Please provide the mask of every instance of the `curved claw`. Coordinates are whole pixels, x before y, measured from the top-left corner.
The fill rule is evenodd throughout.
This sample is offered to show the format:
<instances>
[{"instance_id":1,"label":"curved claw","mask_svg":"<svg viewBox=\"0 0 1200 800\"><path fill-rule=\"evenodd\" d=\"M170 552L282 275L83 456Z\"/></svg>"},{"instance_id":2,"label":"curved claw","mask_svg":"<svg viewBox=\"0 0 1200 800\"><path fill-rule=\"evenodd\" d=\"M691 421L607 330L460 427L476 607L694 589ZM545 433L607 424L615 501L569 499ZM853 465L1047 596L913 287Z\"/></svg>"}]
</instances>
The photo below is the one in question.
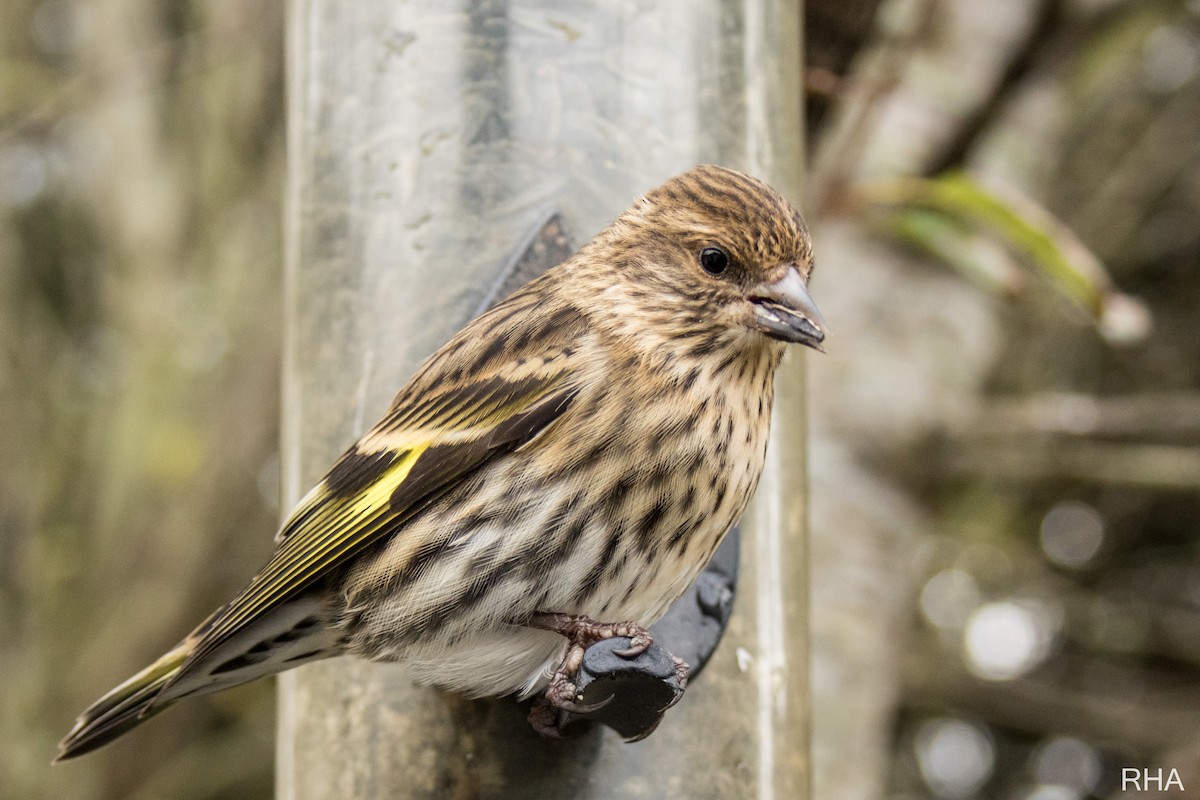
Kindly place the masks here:
<instances>
[{"instance_id":1,"label":"curved claw","mask_svg":"<svg viewBox=\"0 0 1200 800\"><path fill-rule=\"evenodd\" d=\"M680 691L675 695L663 711L671 708L681 700L688 684L690 669L689 665L682 658L672 655L671 657L673 662L675 674Z\"/></svg>"},{"instance_id":2,"label":"curved claw","mask_svg":"<svg viewBox=\"0 0 1200 800\"><path fill-rule=\"evenodd\" d=\"M653 638L649 631L644 629L639 626L627 631L621 631L630 638L630 643L627 648L611 651L616 655L623 658L630 659L637 657L644 653L654 642Z\"/></svg>"},{"instance_id":3,"label":"curved claw","mask_svg":"<svg viewBox=\"0 0 1200 800\"><path fill-rule=\"evenodd\" d=\"M588 704L581 704L571 700L565 700L554 702L554 707L574 714L585 715L591 714L607 706L615 699L615 695L611 695L600 702Z\"/></svg>"}]
</instances>

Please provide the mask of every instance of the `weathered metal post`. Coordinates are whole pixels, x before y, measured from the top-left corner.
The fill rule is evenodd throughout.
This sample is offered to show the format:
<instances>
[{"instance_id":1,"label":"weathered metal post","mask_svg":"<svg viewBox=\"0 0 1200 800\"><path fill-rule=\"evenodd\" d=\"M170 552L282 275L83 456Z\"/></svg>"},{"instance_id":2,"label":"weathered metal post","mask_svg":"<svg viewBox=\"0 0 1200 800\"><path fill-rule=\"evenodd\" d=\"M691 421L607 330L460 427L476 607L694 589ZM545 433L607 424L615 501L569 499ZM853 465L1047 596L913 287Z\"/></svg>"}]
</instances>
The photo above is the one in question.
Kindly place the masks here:
<instances>
[{"instance_id":1,"label":"weathered metal post","mask_svg":"<svg viewBox=\"0 0 1200 800\"><path fill-rule=\"evenodd\" d=\"M800 0L699 0L687 4L597 0L561 4L521 0L291 0L289 40L289 164L287 190L287 310L283 450L285 500L294 501L385 406L413 368L470 317L531 229L557 211L579 245L652 185L697 163L721 163L757 174L797 201L801 195ZM805 798L809 784L805 542L805 441L800 358L782 372L768 469L743 531L742 568L733 619L711 663L649 739L632 745L601 729L566 743L539 739L512 701L474 702L412 685L401 667L337 659L290 672L281 678L277 794L283 800L374 798Z\"/></svg>"}]
</instances>

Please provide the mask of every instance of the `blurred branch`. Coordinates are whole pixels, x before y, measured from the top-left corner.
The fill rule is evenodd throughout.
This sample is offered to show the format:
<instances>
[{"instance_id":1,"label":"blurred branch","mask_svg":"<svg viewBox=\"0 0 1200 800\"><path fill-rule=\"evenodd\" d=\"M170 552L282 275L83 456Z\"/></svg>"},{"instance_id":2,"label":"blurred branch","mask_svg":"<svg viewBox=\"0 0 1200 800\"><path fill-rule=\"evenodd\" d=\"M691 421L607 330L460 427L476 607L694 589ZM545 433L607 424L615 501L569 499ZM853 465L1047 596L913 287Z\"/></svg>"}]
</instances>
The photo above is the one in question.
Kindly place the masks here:
<instances>
[{"instance_id":1,"label":"blurred branch","mask_svg":"<svg viewBox=\"0 0 1200 800\"><path fill-rule=\"evenodd\" d=\"M47 128L67 114L98 98L115 102L125 92L162 91L237 60L252 61L261 54L249 48L245 39L230 35L227 26L211 25L204 28L175 36L162 35L152 44L117 54L104 52L105 59L91 62L86 70L52 81L46 70L33 72L33 66L17 61L0 62L0 75L22 67L22 83L31 76L41 78L46 88L16 96L27 103L0 126L0 146ZM145 72L153 71L158 79L153 85L122 80L130 71L130 65L137 65ZM167 61L175 62L181 52L189 56L179 61L183 68L168 70L160 69Z\"/></svg>"},{"instance_id":2,"label":"blurred branch","mask_svg":"<svg viewBox=\"0 0 1200 800\"><path fill-rule=\"evenodd\" d=\"M904 675L910 703L919 706L952 707L1000 726L1040 736L1068 734L1094 741L1123 742L1147 755L1192 739L1200 728L1200 686L1180 686L1167 677L1094 659L1061 655L1033 676L1006 682L985 681L971 676L957 659L946 658L945 651L933 646L919 649L922 655L909 661Z\"/></svg>"},{"instance_id":3,"label":"blurred branch","mask_svg":"<svg viewBox=\"0 0 1200 800\"><path fill-rule=\"evenodd\" d=\"M1109 484L1192 491L1200 490L1200 445L1180 444L1180 439L1200 439L1200 394L1185 392L1106 397L1067 393L1047 393L991 403L950 423L943 445L943 465L954 472L979 473L1029 483L1067 478ZM1130 437L1166 439L1168 443L1098 441L1095 437Z\"/></svg>"},{"instance_id":4,"label":"blurred branch","mask_svg":"<svg viewBox=\"0 0 1200 800\"><path fill-rule=\"evenodd\" d=\"M1086 235L1097 252L1115 255L1144 232L1147 211L1178 181L1187 181L1200 157L1200 142L1194 134L1198 89L1192 87L1168 94L1158 106L1139 110L1140 126L1114 162L1103 164L1098 182L1066 215L1074 228Z\"/></svg>"},{"instance_id":5,"label":"blurred branch","mask_svg":"<svg viewBox=\"0 0 1200 800\"><path fill-rule=\"evenodd\" d=\"M991 402L954 426L957 436L1026 436L1044 434L1147 437L1200 435L1200 392L1149 392L1133 395L1101 397L1086 394L1049 392Z\"/></svg>"},{"instance_id":6,"label":"blurred branch","mask_svg":"<svg viewBox=\"0 0 1200 800\"><path fill-rule=\"evenodd\" d=\"M825 103L832 102L836 95L843 91L847 83L841 75L827 68L809 66L805 68L804 81L804 86L807 102L813 103L816 98ZM817 126L813 125L810 117L806 117L806 123L815 134Z\"/></svg>"},{"instance_id":7,"label":"blurred branch","mask_svg":"<svg viewBox=\"0 0 1200 800\"><path fill-rule=\"evenodd\" d=\"M974 443L952 444L942 463L948 471L966 474L981 474L1033 485L1040 481L1070 479L1104 484L1134 486L1165 490L1200 491L1200 447L1164 445L1107 443L1065 439L1061 437L1029 435L992 443L985 449Z\"/></svg>"},{"instance_id":8,"label":"blurred branch","mask_svg":"<svg viewBox=\"0 0 1200 800\"><path fill-rule=\"evenodd\" d=\"M1192 668L1200 665L1200 642L1194 634L1200 627L1200 610L1187 599L1186 577L1172 579L1158 563L1148 570L1146 564L1129 565L1128 559L1112 559L1103 569L1103 581L1101 586L1047 568L1033 580L1037 586L1052 593L1061 603L1067 621L1062 632L1068 648L1087 651L1094 658L1120 658L1159 659ZM1113 625L1114 619L1126 622Z\"/></svg>"},{"instance_id":9,"label":"blurred branch","mask_svg":"<svg viewBox=\"0 0 1200 800\"><path fill-rule=\"evenodd\" d=\"M1158 651L1165 655L1200 666L1200 641L1197 640L1196 633L1200 628L1200 611L1193 608L1178 605L1158 606L1157 612L1153 615Z\"/></svg>"},{"instance_id":10,"label":"blurred branch","mask_svg":"<svg viewBox=\"0 0 1200 800\"><path fill-rule=\"evenodd\" d=\"M805 125L809 142L813 141L837 95L844 85L843 77L852 62L866 43L871 32L880 0L807 0L804 5L805 64Z\"/></svg>"},{"instance_id":11,"label":"blurred branch","mask_svg":"<svg viewBox=\"0 0 1200 800\"><path fill-rule=\"evenodd\" d=\"M988 131L1018 88L1056 43L1065 18L1065 0L1040 0L1034 21L1020 46L1011 54L1007 63L991 89L972 113L967 116L954 135L940 150L932 155L922 173L929 177L963 165L969 152L982 135Z\"/></svg>"},{"instance_id":12,"label":"blurred branch","mask_svg":"<svg viewBox=\"0 0 1200 800\"><path fill-rule=\"evenodd\" d=\"M976 143L992 128L1007 105L1028 77L1034 74L1057 54L1072 52L1079 43L1086 41L1099 30L1120 20L1129 10L1137 5L1138 0L1117 0L1097 10L1068 8L1066 0L1039 0L1032 23L1019 47L1012 52L989 92L984 96L972 113L965 118L953 137L931 156L922 173L928 177L963 166Z\"/></svg>"},{"instance_id":13,"label":"blurred branch","mask_svg":"<svg viewBox=\"0 0 1200 800\"><path fill-rule=\"evenodd\" d=\"M862 154L875 129L875 122L883 107L883 103L898 86L906 65L924 41L941 0L913 0L917 4L910 23L905 30L880 37L881 42L874 51L871 63L855 81L843 81L844 92L835 131L819 145L806 188L810 206L817 215L840 209L855 172L860 164Z\"/></svg>"}]
</instances>

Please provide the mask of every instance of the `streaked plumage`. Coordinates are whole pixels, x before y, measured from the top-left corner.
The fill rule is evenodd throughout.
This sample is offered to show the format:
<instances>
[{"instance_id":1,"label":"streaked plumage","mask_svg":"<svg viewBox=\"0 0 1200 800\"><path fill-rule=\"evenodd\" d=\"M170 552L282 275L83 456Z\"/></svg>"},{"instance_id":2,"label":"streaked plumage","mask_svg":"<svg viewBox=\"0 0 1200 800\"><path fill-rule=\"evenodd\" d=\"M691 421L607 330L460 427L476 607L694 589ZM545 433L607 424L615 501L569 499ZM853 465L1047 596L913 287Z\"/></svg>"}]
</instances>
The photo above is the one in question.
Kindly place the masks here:
<instances>
[{"instance_id":1,"label":"streaked plumage","mask_svg":"<svg viewBox=\"0 0 1200 800\"><path fill-rule=\"evenodd\" d=\"M345 453L284 522L273 557L240 595L215 613L168 654L87 709L61 745L60 759L86 753L184 696L215 691L313 660L343 653L406 663L418 679L475 696L532 693L544 688L567 647L561 635L524 626L538 611L579 614L603 621L653 623L688 586L746 505L758 482L767 444L774 376L787 339L819 348L824 325L804 288L812 267L810 240L800 215L769 186L732 170L701 166L651 191L575 255L473 321L429 359L398 394L386 416Z\"/></svg>"}]
</instances>

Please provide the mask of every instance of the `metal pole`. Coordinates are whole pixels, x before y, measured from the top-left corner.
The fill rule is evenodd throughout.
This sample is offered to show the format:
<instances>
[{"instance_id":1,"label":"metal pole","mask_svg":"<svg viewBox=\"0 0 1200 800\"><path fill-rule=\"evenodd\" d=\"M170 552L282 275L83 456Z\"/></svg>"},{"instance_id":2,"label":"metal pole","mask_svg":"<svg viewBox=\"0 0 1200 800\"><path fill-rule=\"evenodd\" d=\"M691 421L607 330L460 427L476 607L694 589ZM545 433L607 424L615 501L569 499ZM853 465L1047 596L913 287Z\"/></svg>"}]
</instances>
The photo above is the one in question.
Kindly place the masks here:
<instances>
[{"instance_id":1,"label":"metal pole","mask_svg":"<svg viewBox=\"0 0 1200 800\"><path fill-rule=\"evenodd\" d=\"M513 0L292 0L289 11L289 143L283 456L285 500L293 502L378 414L417 364L468 319L530 230L557 210L579 243L606 224L641 192L697 163L718 163L747 170L800 199L800 0L699 0L685 4L598 0L562 4ZM805 798L809 782L805 543L805 447L801 363L797 358L782 371L769 465L744 532L740 587L730 628L710 664L649 739L632 745L601 729L567 743L539 739L511 700L473 701L411 684L402 667L338 659L301 668L281 677L277 797L286 800L366 798Z\"/></svg>"}]
</instances>

